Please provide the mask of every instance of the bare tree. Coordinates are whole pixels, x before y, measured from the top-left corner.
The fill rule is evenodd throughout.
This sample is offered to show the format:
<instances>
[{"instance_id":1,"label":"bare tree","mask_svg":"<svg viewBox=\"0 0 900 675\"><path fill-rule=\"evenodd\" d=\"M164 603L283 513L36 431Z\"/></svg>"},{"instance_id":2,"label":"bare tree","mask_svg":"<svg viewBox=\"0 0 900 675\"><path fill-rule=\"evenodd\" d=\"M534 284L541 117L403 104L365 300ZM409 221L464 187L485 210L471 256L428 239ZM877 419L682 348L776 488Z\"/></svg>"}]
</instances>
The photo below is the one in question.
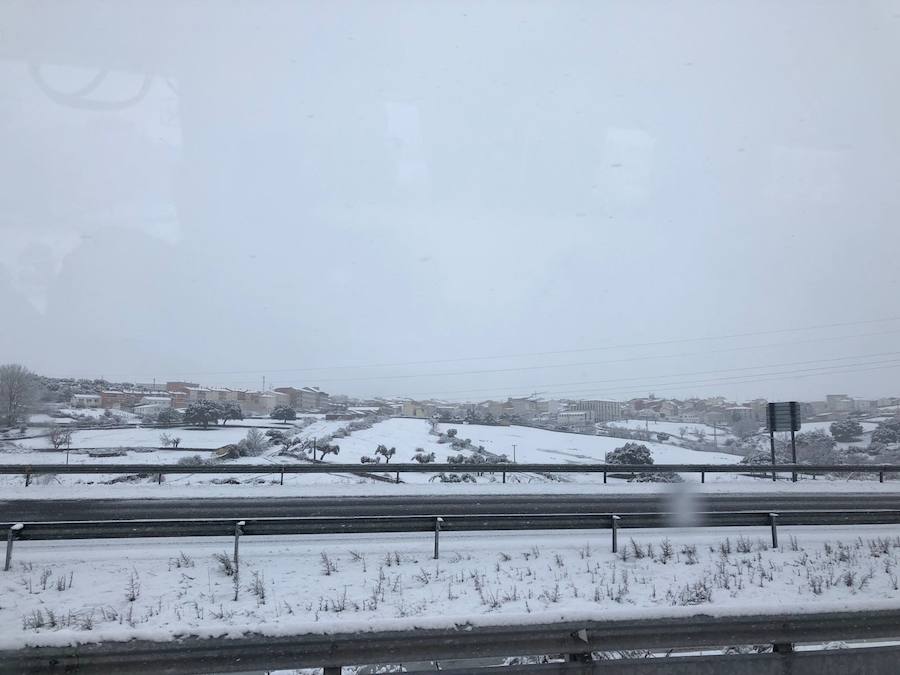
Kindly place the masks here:
<instances>
[{"instance_id":1,"label":"bare tree","mask_svg":"<svg viewBox=\"0 0 900 675\"><path fill-rule=\"evenodd\" d=\"M55 450L59 450L63 446L69 446L71 442L72 431L64 426L54 425L49 428L49 439L51 444Z\"/></svg>"},{"instance_id":2,"label":"bare tree","mask_svg":"<svg viewBox=\"0 0 900 675\"><path fill-rule=\"evenodd\" d=\"M24 417L37 397L38 386L36 377L30 370L19 364L7 364L0 366L0 423L11 426Z\"/></svg>"}]
</instances>

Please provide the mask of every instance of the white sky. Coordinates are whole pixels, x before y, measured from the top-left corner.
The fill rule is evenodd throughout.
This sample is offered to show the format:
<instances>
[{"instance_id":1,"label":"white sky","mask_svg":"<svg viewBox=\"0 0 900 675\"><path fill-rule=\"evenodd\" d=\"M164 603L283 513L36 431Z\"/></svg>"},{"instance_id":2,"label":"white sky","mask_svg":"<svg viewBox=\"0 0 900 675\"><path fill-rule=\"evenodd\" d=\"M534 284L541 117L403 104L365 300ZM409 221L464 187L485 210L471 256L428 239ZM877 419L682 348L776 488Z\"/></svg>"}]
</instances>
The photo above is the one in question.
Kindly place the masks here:
<instances>
[{"instance_id":1,"label":"white sky","mask_svg":"<svg viewBox=\"0 0 900 675\"><path fill-rule=\"evenodd\" d=\"M6 2L0 10L0 360L18 361L47 374L136 379L188 378L214 385L315 384L337 393L479 398L542 391L549 395L709 395L811 399L832 391L875 397L900 392L900 322L853 323L899 316L900 115L900 5L896 2L289 2L95 3ZM616 346L768 331L783 333L629 348ZM364 366L501 355L506 357L378 368ZM796 331L790 329L846 322L845 326Z\"/></svg>"}]
</instances>

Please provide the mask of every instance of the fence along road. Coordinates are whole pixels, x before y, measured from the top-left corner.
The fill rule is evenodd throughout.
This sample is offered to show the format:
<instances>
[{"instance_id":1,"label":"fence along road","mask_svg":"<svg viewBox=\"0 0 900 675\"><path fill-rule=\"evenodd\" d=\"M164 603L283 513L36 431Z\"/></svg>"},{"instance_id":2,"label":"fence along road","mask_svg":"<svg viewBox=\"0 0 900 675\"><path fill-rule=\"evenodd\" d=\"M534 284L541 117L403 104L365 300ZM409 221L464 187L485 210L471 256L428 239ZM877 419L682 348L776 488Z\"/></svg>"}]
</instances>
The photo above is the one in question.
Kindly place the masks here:
<instances>
[{"instance_id":1,"label":"fence along road","mask_svg":"<svg viewBox=\"0 0 900 675\"><path fill-rule=\"evenodd\" d=\"M554 514L660 512L672 510L709 511L727 511L856 510L862 508L881 510L900 509L900 492L748 492L681 493L668 491L636 494L598 490L588 494L446 494L371 496L319 496L315 497L271 496L256 498L236 497L77 499L30 499L0 500L0 517L9 521L96 520L136 519L209 518L312 516L416 515L440 514L444 516L482 513Z\"/></svg>"},{"instance_id":2,"label":"fence along road","mask_svg":"<svg viewBox=\"0 0 900 675\"><path fill-rule=\"evenodd\" d=\"M882 483L886 474L900 473L900 465L886 464L844 465L821 465L791 464L772 465L671 464L635 465L603 464L533 464L504 463L460 464L438 463L366 464L311 463L307 464L222 464L197 465L159 464L0 464L0 474L25 476L28 486L32 475L61 474L98 474L113 475L130 474L157 475L160 483L164 474L241 474L280 475L282 484L284 474L316 474L320 473L362 475L377 473L395 474L398 483L402 473L438 473L501 474L504 483L508 474L520 473L533 474L586 473L603 474L604 483L609 475L664 473L699 473L702 481L707 473L724 473L769 476L774 480L777 474L875 474Z\"/></svg>"},{"instance_id":3,"label":"fence along road","mask_svg":"<svg viewBox=\"0 0 900 675\"><path fill-rule=\"evenodd\" d=\"M804 510L773 512L766 511L710 512L691 514L689 519L677 513L495 514L364 516L202 519L160 519L34 522L30 523L0 523L0 531L7 531L7 543L4 570L10 570L14 542L20 540L49 540L127 538L234 536L234 563L238 564L239 537L250 535L307 535L373 533L434 532L434 559L439 558L440 531L559 530L611 530L611 551L617 552L618 530L624 528L719 527L766 527L770 528L773 548L778 546L778 525L852 525L900 523L900 510L869 510L820 511Z\"/></svg>"},{"instance_id":4,"label":"fence along road","mask_svg":"<svg viewBox=\"0 0 900 675\"><path fill-rule=\"evenodd\" d=\"M341 666L406 663L515 656L565 655L567 662L515 668L519 671L573 673L689 675L718 672L740 675L835 675L853 672L893 674L900 657L900 646L870 647L817 651L794 651L795 644L900 638L900 609L830 613L729 616L689 615L631 620L585 621L548 624L418 629L413 632L381 632L269 637L255 634L240 638L186 639L168 642L131 641L61 647L40 647L0 652L0 673L95 673L126 672L140 674L229 672L324 667L326 675L340 672ZM657 650L708 648L760 644L772 645L775 653L734 655L678 656L667 658L594 661L592 652L638 649ZM447 662L442 673L472 672L472 666L457 671ZM508 672L497 668L485 672Z\"/></svg>"}]
</instances>

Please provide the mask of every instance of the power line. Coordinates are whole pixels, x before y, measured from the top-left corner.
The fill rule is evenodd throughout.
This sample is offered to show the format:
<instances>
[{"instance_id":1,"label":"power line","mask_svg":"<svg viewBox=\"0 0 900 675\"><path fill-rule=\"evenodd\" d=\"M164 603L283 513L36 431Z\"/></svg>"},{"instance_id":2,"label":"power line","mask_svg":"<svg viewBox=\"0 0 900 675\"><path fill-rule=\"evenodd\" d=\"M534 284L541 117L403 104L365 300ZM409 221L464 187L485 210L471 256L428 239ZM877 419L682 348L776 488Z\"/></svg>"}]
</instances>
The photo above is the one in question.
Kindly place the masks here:
<instances>
[{"instance_id":1,"label":"power line","mask_svg":"<svg viewBox=\"0 0 900 675\"><path fill-rule=\"evenodd\" d=\"M402 379L413 379L427 377L442 377L468 375L476 375L559 369L565 368L604 365L661 359L700 356L717 353L727 353L752 349L760 349L801 344L811 344L835 340L860 338L900 333L900 329L852 335L832 336L802 340L787 341L757 345L749 345L720 349L709 349L704 351L661 355L648 355L598 361L575 362L504 368L457 371L440 371L421 373L390 374L340 378L316 378L316 384L330 383L376 381ZM248 383L253 381L247 380L239 382Z\"/></svg>"},{"instance_id":2,"label":"power line","mask_svg":"<svg viewBox=\"0 0 900 675\"><path fill-rule=\"evenodd\" d=\"M659 387L646 387L638 389L624 390L613 392L613 396L622 396L641 393L647 391L671 391L680 389L686 386L696 386L702 388L714 387L723 384L746 384L760 382L773 382L825 375L848 374L853 374L900 367L900 360L879 363L872 367L862 368L852 365L834 366L829 369L807 369L813 372L798 371L775 377L765 377L745 376L751 378L725 382L716 382L712 381L695 384L676 383ZM577 393L572 391L563 393Z\"/></svg>"},{"instance_id":3,"label":"power line","mask_svg":"<svg viewBox=\"0 0 900 675\"><path fill-rule=\"evenodd\" d=\"M678 389L688 386L718 386L722 384L741 384L768 381L776 381L798 377L806 377L805 373L820 374L834 374L864 372L881 368L891 368L900 367L900 359L890 359L882 361L867 362L855 364L841 364L804 369L790 370L771 373L749 374L726 377L679 382L653 383L647 383L633 388L608 391L604 393L604 397L612 398L617 395L621 395L651 391L662 391ZM588 389L574 389L545 392L557 396L590 393L596 394L597 388L593 387ZM876 366L873 368L865 368L865 366Z\"/></svg>"},{"instance_id":4,"label":"power line","mask_svg":"<svg viewBox=\"0 0 900 675\"><path fill-rule=\"evenodd\" d=\"M654 376L661 378L684 377L698 375L715 374L741 371L774 368L840 361L888 356L900 356L900 350L892 352L886 352L829 358L738 367L662 375ZM636 377L616 378L597 380L585 380L572 382L549 384L537 384L526 388L533 390L544 390L553 388L579 385L617 383L645 379L645 375ZM454 393L472 393L482 391L497 391L497 387L426 393L420 392L409 395L438 395Z\"/></svg>"},{"instance_id":5,"label":"power line","mask_svg":"<svg viewBox=\"0 0 900 675\"><path fill-rule=\"evenodd\" d=\"M182 376L200 376L229 375L303 372L409 366L484 360L507 359L616 350L621 349L637 348L762 336L851 326L893 322L900 321L900 316L885 318L823 324L791 328L785 328L707 336L701 336L645 342L627 343L594 347L518 353L486 355L453 358L367 364L346 364L342 365L270 369L260 368L249 370L219 371L181 371Z\"/></svg>"}]
</instances>

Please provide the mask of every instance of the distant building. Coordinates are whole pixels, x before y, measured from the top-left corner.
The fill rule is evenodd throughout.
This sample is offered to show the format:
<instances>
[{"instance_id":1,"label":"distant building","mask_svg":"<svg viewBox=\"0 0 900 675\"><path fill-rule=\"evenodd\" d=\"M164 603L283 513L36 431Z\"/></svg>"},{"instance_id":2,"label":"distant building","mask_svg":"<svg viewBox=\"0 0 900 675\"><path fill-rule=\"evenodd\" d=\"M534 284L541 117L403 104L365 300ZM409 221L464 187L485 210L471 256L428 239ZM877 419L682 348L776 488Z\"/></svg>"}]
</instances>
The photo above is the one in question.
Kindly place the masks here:
<instances>
[{"instance_id":1,"label":"distant building","mask_svg":"<svg viewBox=\"0 0 900 675\"><path fill-rule=\"evenodd\" d=\"M503 403L499 401L490 400L479 403L479 408L486 414L491 415L495 420L505 413L505 407Z\"/></svg>"},{"instance_id":2,"label":"distant building","mask_svg":"<svg viewBox=\"0 0 900 675\"><path fill-rule=\"evenodd\" d=\"M402 404L401 414L405 417L430 418L435 414L435 408L430 405L414 401L407 401Z\"/></svg>"},{"instance_id":3,"label":"distant building","mask_svg":"<svg viewBox=\"0 0 900 675\"><path fill-rule=\"evenodd\" d=\"M172 399L169 397L155 396L146 396L133 408L134 413L143 417L156 417L161 412L172 407Z\"/></svg>"},{"instance_id":4,"label":"distant building","mask_svg":"<svg viewBox=\"0 0 900 675\"><path fill-rule=\"evenodd\" d=\"M872 412L876 410L878 406L877 401L873 400L859 399L854 399L854 404L856 412Z\"/></svg>"},{"instance_id":5,"label":"distant building","mask_svg":"<svg viewBox=\"0 0 900 675\"><path fill-rule=\"evenodd\" d=\"M735 422L741 419L749 418L753 417L753 409L749 406L732 406L725 409L726 415L730 418L725 421Z\"/></svg>"},{"instance_id":6,"label":"distant building","mask_svg":"<svg viewBox=\"0 0 900 675\"><path fill-rule=\"evenodd\" d=\"M186 394L188 388L198 388L200 387L199 383L195 383L182 381L171 381L166 383L166 391L171 392L181 392Z\"/></svg>"},{"instance_id":7,"label":"distant building","mask_svg":"<svg viewBox=\"0 0 900 675\"><path fill-rule=\"evenodd\" d=\"M679 411L678 406L674 403L667 400L663 400L660 404L658 410L661 416L665 418L673 418L677 416Z\"/></svg>"},{"instance_id":8,"label":"distant building","mask_svg":"<svg viewBox=\"0 0 900 675\"><path fill-rule=\"evenodd\" d=\"M171 407L172 401L172 397L160 395L148 395L150 396L145 396L139 401L138 405L149 405L147 404L161 405L167 407Z\"/></svg>"},{"instance_id":9,"label":"distant building","mask_svg":"<svg viewBox=\"0 0 900 675\"><path fill-rule=\"evenodd\" d=\"M186 404L202 401L211 401L219 403L234 402L238 404L244 414L257 415L268 415L277 407L283 405L290 405L290 397L283 392L273 391L260 392L222 388L186 387Z\"/></svg>"},{"instance_id":10,"label":"distant building","mask_svg":"<svg viewBox=\"0 0 900 675\"><path fill-rule=\"evenodd\" d=\"M755 399L747 403L747 404L752 410L754 418L760 421L766 419L768 401L765 399Z\"/></svg>"},{"instance_id":11,"label":"distant building","mask_svg":"<svg viewBox=\"0 0 900 675\"><path fill-rule=\"evenodd\" d=\"M310 412L323 410L327 408L329 401L329 395L321 390L317 387L305 387L301 388L287 387L278 387L273 391L288 396L288 405L298 410Z\"/></svg>"},{"instance_id":12,"label":"distant building","mask_svg":"<svg viewBox=\"0 0 900 675\"><path fill-rule=\"evenodd\" d=\"M528 397L514 398L510 397L507 401L506 407L509 414L513 416L517 416L523 418L531 418L536 414L537 410L536 400Z\"/></svg>"},{"instance_id":13,"label":"distant building","mask_svg":"<svg viewBox=\"0 0 900 675\"><path fill-rule=\"evenodd\" d=\"M134 407L138 405L142 399L149 395L165 396L166 392L149 392L141 390L104 390L100 392L101 402L100 407L107 409L115 409L127 411L133 411Z\"/></svg>"},{"instance_id":14,"label":"distant building","mask_svg":"<svg viewBox=\"0 0 900 675\"><path fill-rule=\"evenodd\" d=\"M557 414L557 421L559 425L570 428L582 428L591 426L590 415L590 411L583 410L579 411L564 411Z\"/></svg>"},{"instance_id":15,"label":"distant building","mask_svg":"<svg viewBox=\"0 0 900 675\"><path fill-rule=\"evenodd\" d=\"M93 409L100 408L102 404L102 399L100 395L94 394L76 394L71 397L70 404L73 408L89 408Z\"/></svg>"},{"instance_id":16,"label":"distant building","mask_svg":"<svg viewBox=\"0 0 900 675\"><path fill-rule=\"evenodd\" d=\"M831 394L826 396L825 402L826 402L827 411L831 413L848 413L854 411L855 408L853 400L846 394Z\"/></svg>"},{"instance_id":17,"label":"distant building","mask_svg":"<svg viewBox=\"0 0 900 675\"><path fill-rule=\"evenodd\" d=\"M327 407L329 400L329 395L321 390L317 387L305 387L300 390L300 409L312 411L323 410Z\"/></svg>"},{"instance_id":18,"label":"distant building","mask_svg":"<svg viewBox=\"0 0 900 675\"><path fill-rule=\"evenodd\" d=\"M620 403L616 401L600 399L594 400L577 400L570 403L568 410L575 412L585 412L587 415L585 421L593 423L622 419L622 407Z\"/></svg>"}]
</instances>

